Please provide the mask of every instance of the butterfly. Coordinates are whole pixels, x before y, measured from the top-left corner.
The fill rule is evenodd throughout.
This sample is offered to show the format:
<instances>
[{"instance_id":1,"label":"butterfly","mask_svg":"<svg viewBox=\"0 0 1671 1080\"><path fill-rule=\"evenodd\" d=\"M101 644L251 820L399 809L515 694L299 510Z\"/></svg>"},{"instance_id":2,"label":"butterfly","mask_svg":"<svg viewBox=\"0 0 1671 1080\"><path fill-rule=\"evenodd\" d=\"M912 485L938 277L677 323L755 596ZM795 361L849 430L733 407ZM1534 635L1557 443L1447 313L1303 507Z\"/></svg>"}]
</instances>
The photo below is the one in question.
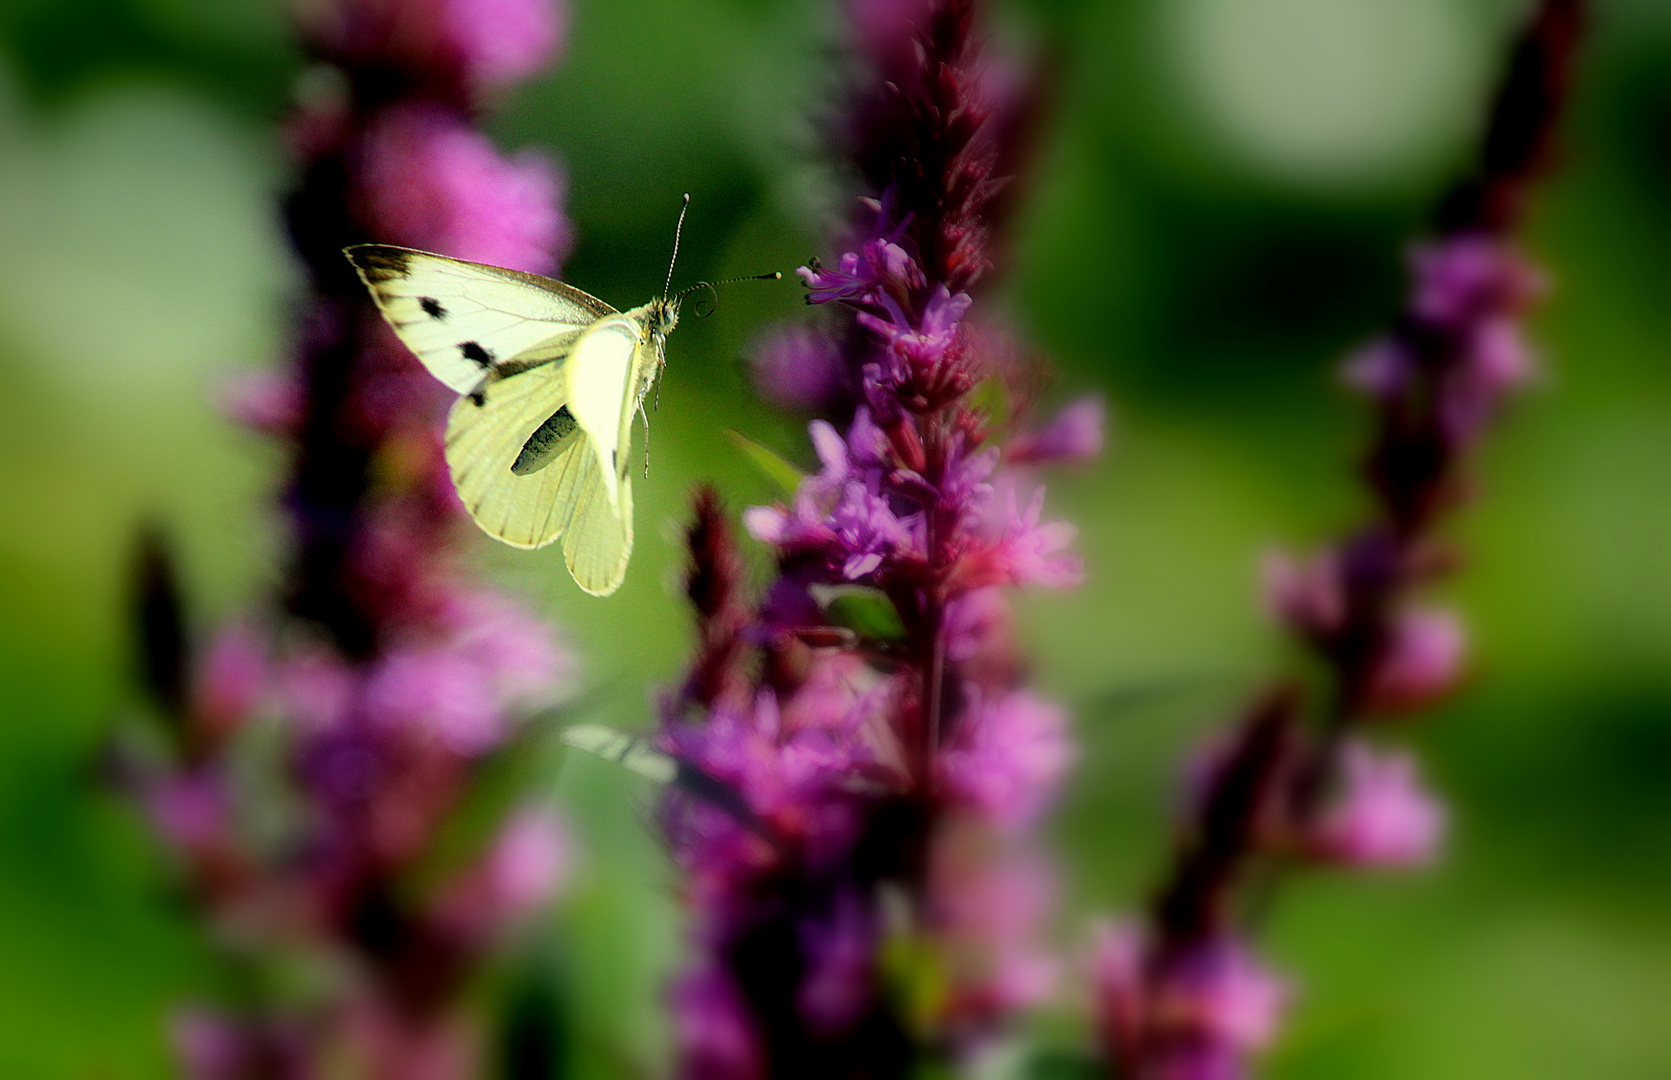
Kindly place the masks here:
<instances>
[{"instance_id":1,"label":"butterfly","mask_svg":"<svg viewBox=\"0 0 1671 1080\"><path fill-rule=\"evenodd\" d=\"M578 288L550 278L400 247L364 243L344 249L389 325L432 375L461 395L448 414L444 452L457 493L474 521L489 535L515 547L535 549L561 539L566 565L577 584L591 595L610 596L622 582L633 545L632 487L629 462L632 424L666 363L666 339L678 322L681 299L707 282L670 296L672 265L662 296L623 313Z\"/></svg>"}]
</instances>

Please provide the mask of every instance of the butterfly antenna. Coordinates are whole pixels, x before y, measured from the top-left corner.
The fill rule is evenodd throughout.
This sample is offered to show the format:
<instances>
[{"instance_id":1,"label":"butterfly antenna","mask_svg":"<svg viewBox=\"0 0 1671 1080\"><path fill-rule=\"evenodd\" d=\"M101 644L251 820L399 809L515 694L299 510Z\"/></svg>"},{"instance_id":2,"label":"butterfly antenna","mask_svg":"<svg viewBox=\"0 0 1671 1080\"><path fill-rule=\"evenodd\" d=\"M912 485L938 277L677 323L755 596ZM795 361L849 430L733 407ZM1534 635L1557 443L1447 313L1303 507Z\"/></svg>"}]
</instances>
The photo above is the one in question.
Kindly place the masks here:
<instances>
[{"instance_id":1,"label":"butterfly antenna","mask_svg":"<svg viewBox=\"0 0 1671 1080\"><path fill-rule=\"evenodd\" d=\"M696 313L699 317L708 317L717 309L718 299L717 286L749 281L762 281L781 280L783 275L776 271L768 273L738 277L714 283L704 281L698 282L682 290L674 296L675 300L701 289L708 289L713 295L713 300L706 311L698 309Z\"/></svg>"},{"instance_id":2,"label":"butterfly antenna","mask_svg":"<svg viewBox=\"0 0 1671 1080\"><path fill-rule=\"evenodd\" d=\"M673 253L664 287L663 297L666 299L670 290L672 277L678 254L682 232L682 227L691 197L687 191L683 196L681 209L676 227Z\"/></svg>"}]
</instances>

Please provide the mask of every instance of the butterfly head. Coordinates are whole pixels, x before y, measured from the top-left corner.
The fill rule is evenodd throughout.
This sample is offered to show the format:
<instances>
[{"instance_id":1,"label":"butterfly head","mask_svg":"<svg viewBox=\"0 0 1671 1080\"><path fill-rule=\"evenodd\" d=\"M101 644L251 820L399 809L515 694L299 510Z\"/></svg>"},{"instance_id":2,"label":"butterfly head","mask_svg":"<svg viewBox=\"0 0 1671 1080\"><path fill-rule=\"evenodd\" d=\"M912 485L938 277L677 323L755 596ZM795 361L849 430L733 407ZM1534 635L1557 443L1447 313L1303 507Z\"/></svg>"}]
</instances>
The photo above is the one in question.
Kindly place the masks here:
<instances>
[{"instance_id":1,"label":"butterfly head","mask_svg":"<svg viewBox=\"0 0 1671 1080\"><path fill-rule=\"evenodd\" d=\"M653 338L665 339L677 325L680 313L681 295L668 298L654 299L647 306L645 321L646 333Z\"/></svg>"}]
</instances>

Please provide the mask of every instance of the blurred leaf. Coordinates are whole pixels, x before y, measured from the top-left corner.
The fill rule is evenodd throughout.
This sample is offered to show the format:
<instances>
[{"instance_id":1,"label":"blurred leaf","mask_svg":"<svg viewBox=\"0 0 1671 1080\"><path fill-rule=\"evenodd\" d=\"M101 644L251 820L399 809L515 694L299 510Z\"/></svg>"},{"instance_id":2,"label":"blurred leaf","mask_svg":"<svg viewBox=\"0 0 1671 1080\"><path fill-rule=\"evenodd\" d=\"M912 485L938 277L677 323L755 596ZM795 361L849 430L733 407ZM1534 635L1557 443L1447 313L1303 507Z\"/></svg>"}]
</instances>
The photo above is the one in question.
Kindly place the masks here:
<instances>
[{"instance_id":1,"label":"blurred leaf","mask_svg":"<svg viewBox=\"0 0 1671 1080\"><path fill-rule=\"evenodd\" d=\"M981 381L972 391L969 398L970 405L987 416L994 427L1003 428L1010 420L1012 405L1008 388L1003 379L994 376Z\"/></svg>"},{"instance_id":2,"label":"blurred leaf","mask_svg":"<svg viewBox=\"0 0 1671 1080\"><path fill-rule=\"evenodd\" d=\"M528 719L515 735L479 764L460 801L445 818L439 834L408 883L421 894L426 894L475 861L489 846L515 808L541 786L540 780L554 771L551 736L560 718L569 714L567 710L553 710Z\"/></svg>"},{"instance_id":3,"label":"blurred leaf","mask_svg":"<svg viewBox=\"0 0 1671 1080\"><path fill-rule=\"evenodd\" d=\"M575 724L564 730L561 740L564 744L619 764L631 771L662 784L670 783L678 773L678 764L672 757L658 750L643 738L598 724Z\"/></svg>"},{"instance_id":4,"label":"blurred leaf","mask_svg":"<svg viewBox=\"0 0 1671 1080\"><path fill-rule=\"evenodd\" d=\"M775 452L757 443L733 429L727 429L727 436L760 471L765 477L774 483L785 497L792 497L799 487L805 474Z\"/></svg>"},{"instance_id":5,"label":"blurred leaf","mask_svg":"<svg viewBox=\"0 0 1671 1080\"><path fill-rule=\"evenodd\" d=\"M812 586L812 592L832 624L854 631L862 637L877 641L894 642L904 640L906 633L902 621L891 600L879 590L860 586Z\"/></svg>"}]
</instances>

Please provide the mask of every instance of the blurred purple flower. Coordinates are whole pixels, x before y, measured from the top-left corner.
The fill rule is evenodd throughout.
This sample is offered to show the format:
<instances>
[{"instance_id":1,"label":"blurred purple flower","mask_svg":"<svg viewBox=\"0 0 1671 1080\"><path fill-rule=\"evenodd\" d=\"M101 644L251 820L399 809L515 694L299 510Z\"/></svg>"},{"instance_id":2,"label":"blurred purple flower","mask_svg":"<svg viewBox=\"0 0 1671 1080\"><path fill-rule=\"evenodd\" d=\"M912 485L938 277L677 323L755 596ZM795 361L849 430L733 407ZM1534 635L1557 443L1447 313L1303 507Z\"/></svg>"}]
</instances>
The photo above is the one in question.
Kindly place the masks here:
<instances>
[{"instance_id":1,"label":"blurred purple flower","mask_svg":"<svg viewBox=\"0 0 1671 1080\"><path fill-rule=\"evenodd\" d=\"M767 400L782 407L801 410L815 410L829 405L842 388L845 372L840 351L828 337L801 326L785 324L775 328L757 342L750 353L760 389Z\"/></svg>"},{"instance_id":2,"label":"blurred purple flower","mask_svg":"<svg viewBox=\"0 0 1671 1080\"><path fill-rule=\"evenodd\" d=\"M184 852L203 851L227 840L231 806L221 778L206 772L178 774L161 780L148 792L147 804L154 827L173 846Z\"/></svg>"},{"instance_id":3,"label":"blurred purple flower","mask_svg":"<svg viewBox=\"0 0 1671 1080\"><path fill-rule=\"evenodd\" d=\"M1452 690L1460 678L1466 654L1466 633L1460 618L1450 610L1408 609L1397 614L1390 627L1390 636L1369 685L1366 709L1386 713L1415 710L1431 704Z\"/></svg>"},{"instance_id":4,"label":"blurred purple flower","mask_svg":"<svg viewBox=\"0 0 1671 1080\"><path fill-rule=\"evenodd\" d=\"M568 17L566 0L441 0L439 27L474 81L483 87L497 89L530 77L554 59L562 47Z\"/></svg>"},{"instance_id":5,"label":"blurred purple flower","mask_svg":"<svg viewBox=\"0 0 1671 1080\"><path fill-rule=\"evenodd\" d=\"M1069 404L1043 427L1036 430L1022 432L1006 447L1006 459L1013 464L1078 464L1088 462L1098 457L1103 449L1106 408L1101 395L1088 395Z\"/></svg>"},{"instance_id":6,"label":"blurred purple flower","mask_svg":"<svg viewBox=\"0 0 1671 1080\"><path fill-rule=\"evenodd\" d=\"M809 970L802 982L796 1004L809 1027L817 1034L835 1034L853 1026L871 1006L875 989L877 928L873 925L874 913L852 893L842 893L834 897L828 917L803 922L800 944Z\"/></svg>"},{"instance_id":7,"label":"blurred purple flower","mask_svg":"<svg viewBox=\"0 0 1671 1080\"><path fill-rule=\"evenodd\" d=\"M1261 562L1265 605L1272 615L1296 634L1306 639L1321 640L1336 632L1345 618L1345 602L1338 558L1334 552L1325 550L1307 559L1298 558L1286 552L1278 551L1269 552Z\"/></svg>"},{"instance_id":8,"label":"blurred purple flower","mask_svg":"<svg viewBox=\"0 0 1671 1080\"><path fill-rule=\"evenodd\" d=\"M757 1053L759 1038L739 994L729 977L718 968L702 968L684 974L675 984L669 996L679 1063L676 1075L682 1080L749 1080L767 1075Z\"/></svg>"},{"instance_id":9,"label":"blurred purple flower","mask_svg":"<svg viewBox=\"0 0 1671 1080\"><path fill-rule=\"evenodd\" d=\"M566 0L327 0L307 6L300 14L311 45L318 52L349 69L394 67L422 80L428 92L462 106L534 74L560 52L567 21Z\"/></svg>"},{"instance_id":10,"label":"blurred purple flower","mask_svg":"<svg viewBox=\"0 0 1671 1080\"><path fill-rule=\"evenodd\" d=\"M939 759L942 782L948 794L978 808L983 816L1007 832L1020 834L1035 824L1054 795L1073 758L1075 752L1068 734L1067 717L1060 707L1041 700L1028 690L1019 690L997 701L982 701L978 687L969 686L964 693L974 704Z\"/></svg>"},{"instance_id":11,"label":"blurred purple flower","mask_svg":"<svg viewBox=\"0 0 1671 1080\"><path fill-rule=\"evenodd\" d=\"M1445 828L1445 808L1420 784L1415 757L1403 752L1378 752L1356 741L1344 750L1340 793L1318 820L1309 842L1318 855L1349 865L1376 868L1403 868L1428 864L1435 856Z\"/></svg>"},{"instance_id":12,"label":"blurred purple flower","mask_svg":"<svg viewBox=\"0 0 1671 1080\"><path fill-rule=\"evenodd\" d=\"M1290 984L1257 962L1244 944L1230 939L1213 939L1176 954L1155 955L1131 923L1105 923L1097 926L1092 944L1091 975L1103 1037L1110 1056L1125 1074L1149 1080L1236 1080L1250 1075L1249 1059L1273 1041L1293 993Z\"/></svg>"},{"instance_id":13,"label":"blurred purple flower","mask_svg":"<svg viewBox=\"0 0 1671 1080\"><path fill-rule=\"evenodd\" d=\"M366 137L361 182L368 218L377 224L377 235L386 241L431 249L460 258L534 272L549 272L566 254L572 242L571 226L557 208L563 196L563 183L551 161L531 151L507 161L488 139L445 108L426 104L385 110Z\"/></svg>"},{"instance_id":14,"label":"blurred purple flower","mask_svg":"<svg viewBox=\"0 0 1671 1080\"><path fill-rule=\"evenodd\" d=\"M501 828L498 836L476 866L450 884L437 905L440 917L470 938L482 939L549 904L561 892L571 875L573 858L572 844L558 817L543 809L528 809L513 815Z\"/></svg>"},{"instance_id":15,"label":"blurred purple flower","mask_svg":"<svg viewBox=\"0 0 1671 1080\"><path fill-rule=\"evenodd\" d=\"M170 1040L185 1076L195 1080L311 1080L316 1075L309 1062L307 1040L298 1025L254 1024L196 1006L178 1009L170 1019Z\"/></svg>"}]
</instances>

